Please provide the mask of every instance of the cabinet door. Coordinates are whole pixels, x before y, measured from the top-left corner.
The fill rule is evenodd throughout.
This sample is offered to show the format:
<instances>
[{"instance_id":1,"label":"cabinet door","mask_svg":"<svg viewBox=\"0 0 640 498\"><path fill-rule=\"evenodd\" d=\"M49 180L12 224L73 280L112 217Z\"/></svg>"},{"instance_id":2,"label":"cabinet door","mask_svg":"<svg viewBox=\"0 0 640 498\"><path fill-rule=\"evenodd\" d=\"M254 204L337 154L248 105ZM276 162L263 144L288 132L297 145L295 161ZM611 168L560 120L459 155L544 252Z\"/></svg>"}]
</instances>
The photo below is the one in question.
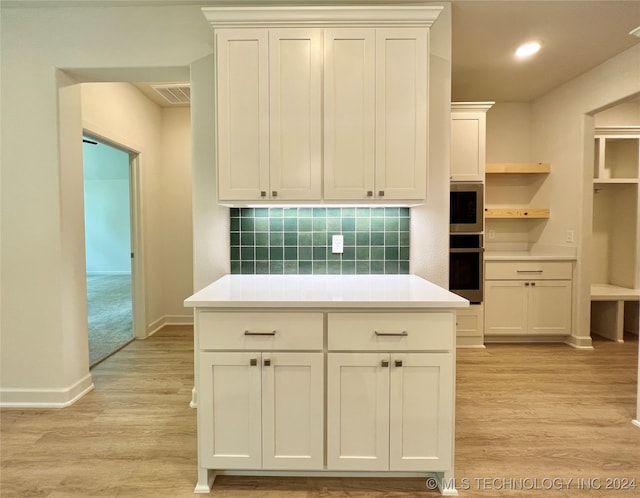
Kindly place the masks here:
<instances>
[{"instance_id":1,"label":"cabinet door","mask_svg":"<svg viewBox=\"0 0 640 498\"><path fill-rule=\"evenodd\" d=\"M387 199L424 199L426 192L427 153L427 106L428 88L427 84L428 44L428 30L417 28L388 28L376 30L376 169L375 173L376 189L375 196Z\"/></svg>"},{"instance_id":2,"label":"cabinet door","mask_svg":"<svg viewBox=\"0 0 640 498\"><path fill-rule=\"evenodd\" d=\"M272 199L295 200L319 200L321 196L321 161L322 157L321 140L322 31L317 29L292 28L269 30L270 133L270 191Z\"/></svg>"},{"instance_id":3,"label":"cabinet door","mask_svg":"<svg viewBox=\"0 0 640 498\"><path fill-rule=\"evenodd\" d=\"M198 420L199 464L206 468L247 469L261 469L261 388L260 353L199 353L199 389Z\"/></svg>"},{"instance_id":4,"label":"cabinet door","mask_svg":"<svg viewBox=\"0 0 640 498\"><path fill-rule=\"evenodd\" d=\"M324 31L324 199L337 199L358 200L370 198L366 193L374 191L375 104L375 29L337 28Z\"/></svg>"},{"instance_id":5,"label":"cabinet door","mask_svg":"<svg viewBox=\"0 0 640 498\"><path fill-rule=\"evenodd\" d=\"M506 335L521 335L527 332L527 295L523 281L496 280L485 282L485 336Z\"/></svg>"},{"instance_id":6,"label":"cabinet door","mask_svg":"<svg viewBox=\"0 0 640 498\"><path fill-rule=\"evenodd\" d=\"M452 459L453 394L454 386L452 370L452 356L448 353L414 353L410 354L392 354L390 369L390 446L389 471L423 471L427 469L437 471L445 471L452 467Z\"/></svg>"},{"instance_id":7,"label":"cabinet door","mask_svg":"<svg viewBox=\"0 0 640 498\"><path fill-rule=\"evenodd\" d=\"M389 440L389 355L372 353L328 353L327 387L327 469L332 470L355 470L353 471L388 470Z\"/></svg>"},{"instance_id":8,"label":"cabinet door","mask_svg":"<svg viewBox=\"0 0 640 498\"><path fill-rule=\"evenodd\" d=\"M263 416L262 420L263 436L263 468L283 470L319 470L323 469L324 443L324 424L323 353L263 353L262 381L263 389Z\"/></svg>"},{"instance_id":9,"label":"cabinet door","mask_svg":"<svg viewBox=\"0 0 640 498\"><path fill-rule=\"evenodd\" d=\"M464 113L452 113L451 134L451 181L484 181L485 170L486 117L484 112L475 113L468 112Z\"/></svg>"},{"instance_id":10,"label":"cabinet door","mask_svg":"<svg viewBox=\"0 0 640 498\"><path fill-rule=\"evenodd\" d=\"M530 282L528 304L528 333L538 335L569 335L571 331L571 281L565 280L548 280Z\"/></svg>"},{"instance_id":11,"label":"cabinet door","mask_svg":"<svg viewBox=\"0 0 640 498\"><path fill-rule=\"evenodd\" d=\"M219 200L252 200L261 198L261 192L267 192L269 188L269 143L268 34L267 30L216 30L217 82L217 116Z\"/></svg>"}]
</instances>

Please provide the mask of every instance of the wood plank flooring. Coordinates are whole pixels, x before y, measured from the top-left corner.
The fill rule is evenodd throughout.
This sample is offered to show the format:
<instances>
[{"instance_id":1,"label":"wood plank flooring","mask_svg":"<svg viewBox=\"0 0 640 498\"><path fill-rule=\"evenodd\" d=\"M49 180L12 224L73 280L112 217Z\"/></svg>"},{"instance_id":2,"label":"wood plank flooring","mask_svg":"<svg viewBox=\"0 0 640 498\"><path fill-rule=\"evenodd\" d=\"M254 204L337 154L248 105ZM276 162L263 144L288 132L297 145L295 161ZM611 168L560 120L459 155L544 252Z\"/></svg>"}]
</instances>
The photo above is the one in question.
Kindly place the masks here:
<instances>
[{"instance_id":1,"label":"wood plank flooring","mask_svg":"<svg viewBox=\"0 0 640 498\"><path fill-rule=\"evenodd\" d=\"M485 350L458 350L456 442L456 476L460 497L640 497L640 429L630 423L635 416L638 337L628 337L624 345L596 339L594 351L579 351L563 345L491 345ZM69 408L58 410L1 410L0 415L1 437L0 497L192 497L196 478L196 413L189 405L193 378L193 349L191 328L167 328L146 341L135 341L91 371L97 388ZM215 482L213 495L225 498L433 497L439 493L426 489L424 479L247 478L225 476ZM624 483L614 478L636 478L636 490L606 490L607 483L619 487Z\"/></svg>"}]
</instances>

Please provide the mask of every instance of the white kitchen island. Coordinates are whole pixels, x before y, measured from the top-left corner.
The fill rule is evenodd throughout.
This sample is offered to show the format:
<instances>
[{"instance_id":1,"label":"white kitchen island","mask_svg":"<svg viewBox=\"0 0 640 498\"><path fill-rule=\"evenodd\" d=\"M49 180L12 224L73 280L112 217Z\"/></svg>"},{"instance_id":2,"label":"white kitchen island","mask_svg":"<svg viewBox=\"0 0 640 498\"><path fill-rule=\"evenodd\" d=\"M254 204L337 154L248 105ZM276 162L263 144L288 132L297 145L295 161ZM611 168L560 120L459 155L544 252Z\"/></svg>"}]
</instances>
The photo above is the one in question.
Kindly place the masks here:
<instances>
[{"instance_id":1,"label":"white kitchen island","mask_svg":"<svg viewBox=\"0 0 640 498\"><path fill-rule=\"evenodd\" d=\"M423 476L428 488L438 487L443 495L457 495L454 480L455 310L469 305L468 301L415 275L226 275L184 301L186 306L195 308L195 384L193 404L198 408L198 482L195 492L209 493L215 477L219 474L333 476Z\"/></svg>"}]
</instances>

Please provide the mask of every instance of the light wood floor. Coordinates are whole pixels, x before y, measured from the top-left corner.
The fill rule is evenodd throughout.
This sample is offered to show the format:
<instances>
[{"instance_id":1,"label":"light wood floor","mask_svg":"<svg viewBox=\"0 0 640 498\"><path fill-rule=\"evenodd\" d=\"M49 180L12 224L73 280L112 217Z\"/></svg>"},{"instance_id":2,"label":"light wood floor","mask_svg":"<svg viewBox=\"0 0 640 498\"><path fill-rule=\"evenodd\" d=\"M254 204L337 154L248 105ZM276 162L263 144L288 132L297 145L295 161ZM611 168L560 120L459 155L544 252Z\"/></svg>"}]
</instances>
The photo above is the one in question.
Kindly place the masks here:
<instances>
[{"instance_id":1,"label":"light wood floor","mask_svg":"<svg viewBox=\"0 0 640 498\"><path fill-rule=\"evenodd\" d=\"M485 350L458 350L456 442L456 476L461 497L543 497L604 496L612 498L640 496L640 429L630 424L635 415L638 338L631 338L623 344L597 340L594 351L579 351L563 345L491 345ZM172 328L160 332L146 341L135 341L91 371L97 388L69 408L58 410L1 410L1 454L0 497L138 497L192 497L196 478L196 412L189 407L193 377L192 331L188 328ZM218 497L438 497L437 492L427 490L423 479L246 478L221 476L213 488ZM635 478L638 488L633 491L606 491L607 478ZM585 491L586 485L603 488L599 491Z\"/></svg>"}]
</instances>

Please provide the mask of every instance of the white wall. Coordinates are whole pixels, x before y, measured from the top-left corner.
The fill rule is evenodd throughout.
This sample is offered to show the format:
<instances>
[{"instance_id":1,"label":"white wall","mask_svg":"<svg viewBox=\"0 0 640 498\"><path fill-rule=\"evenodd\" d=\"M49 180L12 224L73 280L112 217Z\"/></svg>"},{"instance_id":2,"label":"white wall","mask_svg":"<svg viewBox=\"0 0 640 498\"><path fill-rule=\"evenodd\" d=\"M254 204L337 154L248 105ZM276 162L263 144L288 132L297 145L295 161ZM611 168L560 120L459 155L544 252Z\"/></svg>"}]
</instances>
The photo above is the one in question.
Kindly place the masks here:
<instances>
[{"instance_id":1,"label":"white wall","mask_svg":"<svg viewBox=\"0 0 640 498\"><path fill-rule=\"evenodd\" d=\"M192 176L191 113L189 108L162 108L162 142L160 146L161 182L160 188L161 244L162 287L163 291L162 310L164 323L187 323L193 320L191 310L184 307L183 301L193 293L193 240L192 207Z\"/></svg>"},{"instance_id":2,"label":"white wall","mask_svg":"<svg viewBox=\"0 0 640 498\"><path fill-rule=\"evenodd\" d=\"M179 7L118 7L2 8L0 32L2 49L1 69L2 73L1 152L2 169L1 202L2 331L0 360L1 388L0 399L3 404L63 406L72 402L92 387L88 366L86 319L82 193L82 128L79 83L83 81L171 81L171 75L184 74L189 64L212 53L212 33L197 5ZM213 135L210 129L201 131L198 136ZM208 156L207 167L211 167L214 158Z\"/></svg>"},{"instance_id":3,"label":"white wall","mask_svg":"<svg viewBox=\"0 0 640 498\"><path fill-rule=\"evenodd\" d=\"M451 6L446 4L430 31L429 88L429 118L427 199L425 204L411 209L410 272L427 279L448 289L449 239L449 223L450 139L451 91Z\"/></svg>"},{"instance_id":4,"label":"white wall","mask_svg":"<svg viewBox=\"0 0 640 498\"><path fill-rule=\"evenodd\" d=\"M540 243L548 245L564 244L566 230L571 229L575 231L578 260L576 268L575 303L573 314L573 343L578 346L590 346L590 308L592 201L592 180L594 153L593 141L594 129L594 113L640 92L640 45L637 45L535 101L532 108L532 135L533 153L538 157L543 157L552 164L552 173L546 181L549 185L547 196L551 211L551 217L539 239Z\"/></svg>"}]
</instances>

